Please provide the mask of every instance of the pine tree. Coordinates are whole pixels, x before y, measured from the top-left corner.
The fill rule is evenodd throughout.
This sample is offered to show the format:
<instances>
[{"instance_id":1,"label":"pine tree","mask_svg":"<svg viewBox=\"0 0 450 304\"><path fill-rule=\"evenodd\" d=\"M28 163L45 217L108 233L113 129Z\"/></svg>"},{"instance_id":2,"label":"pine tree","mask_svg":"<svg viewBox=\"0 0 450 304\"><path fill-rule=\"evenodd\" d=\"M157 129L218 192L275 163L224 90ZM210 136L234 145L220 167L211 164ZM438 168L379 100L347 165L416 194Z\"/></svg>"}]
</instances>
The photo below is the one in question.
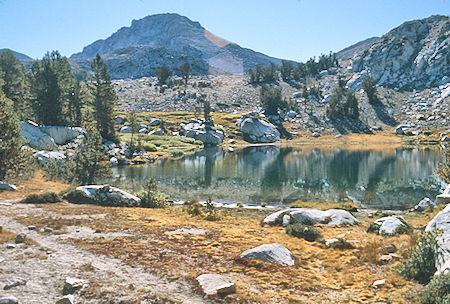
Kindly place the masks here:
<instances>
[{"instance_id":1,"label":"pine tree","mask_svg":"<svg viewBox=\"0 0 450 304\"><path fill-rule=\"evenodd\" d=\"M84 100L83 91L79 80L73 81L73 84L69 96L68 100L68 104L67 119L70 125L77 126L81 125L82 119L82 109L84 104Z\"/></svg>"},{"instance_id":2,"label":"pine tree","mask_svg":"<svg viewBox=\"0 0 450 304\"><path fill-rule=\"evenodd\" d=\"M70 89L73 83L73 77L69 63L66 57L62 57L57 50L46 54L42 60L33 62L31 69L31 90L33 102L32 106L37 122L47 125L67 125L68 122L66 118Z\"/></svg>"},{"instance_id":3,"label":"pine tree","mask_svg":"<svg viewBox=\"0 0 450 304\"><path fill-rule=\"evenodd\" d=\"M369 100L369 103L372 104L378 104L379 102L377 95L376 81L372 77L368 75L362 80L362 86Z\"/></svg>"},{"instance_id":4,"label":"pine tree","mask_svg":"<svg viewBox=\"0 0 450 304\"><path fill-rule=\"evenodd\" d=\"M286 101L282 98L281 89L282 88L272 88L268 86L264 85L263 85L260 90L260 101L265 111L266 116L267 115L278 115L278 110L282 108L286 107Z\"/></svg>"},{"instance_id":5,"label":"pine tree","mask_svg":"<svg viewBox=\"0 0 450 304\"><path fill-rule=\"evenodd\" d=\"M13 102L7 98L0 88L0 131L1 129L0 135L0 180L4 180L7 178L16 176L25 169L29 161L29 155L22 149L24 142L21 136L21 128L14 109ZM0 86L4 82L0 79Z\"/></svg>"},{"instance_id":6,"label":"pine tree","mask_svg":"<svg viewBox=\"0 0 450 304\"><path fill-rule=\"evenodd\" d=\"M102 138L98 131L96 122L92 113L86 113L86 116L84 120L84 125L87 134L78 148L77 148L74 159L73 174L76 181L83 185L92 184L97 178L108 177L111 175L111 164L107 156L103 153Z\"/></svg>"},{"instance_id":7,"label":"pine tree","mask_svg":"<svg viewBox=\"0 0 450 304\"><path fill-rule=\"evenodd\" d=\"M187 85L189 77L191 71L191 67L189 63L187 62L186 62L180 66L180 71L184 80L185 80L185 85Z\"/></svg>"},{"instance_id":8,"label":"pine tree","mask_svg":"<svg viewBox=\"0 0 450 304\"><path fill-rule=\"evenodd\" d=\"M139 125L137 121L137 116L135 111L133 110L128 113L128 123L131 129L130 148L132 152L132 154L135 150L134 135L139 132L138 131Z\"/></svg>"},{"instance_id":9,"label":"pine tree","mask_svg":"<svg viewBox=\"0 0 450 304\"><path fill-rule=\"evenodd\" d=\"M103 138L113 141L117 141L115 129L114 108L117 98L108 73L107 68L100 56L97 54L91 65L94 74L94 78L92 90L92 94L94 98L94 108L95 118L97 122L97 128Z\"/></svg>"},{"instance_id":10,"label":"pine tree","mask_svg":"<svg viewBox=\"0 0 450 304\"><path fill-rule=\"evenodd\" d=\"M358 101L354 93L355 92L351 90L347 90L345 107L347 116L352 118L357 119L359 118L359 114Z\"/></svg>"},{"instance_id":11,"label":"pine tree","mask_svg":"<svg viewBox=\"0 0 450 304\"><path fill-rule=\"evenodd\" d=\"M0 68L3 72L3 77L4 82L1 88L6 97L7 98L13 101L14 107L15 112L19 115L19 118L25 117L27 110L26 100L28 93L24 71L24 67L20 62L15 56L11 50L6 50L0 54Z\"/></svg>"},{"instance_id":12,"label":"pine tree","mask_svg":"<svg viewBox=\"0 0 450 304\"><path fill-rule=\"evenodd\" d=\"M284 81L287 81L292 79L293 78L293 74L294 68L293 63L290 61L283 60L280 69L281 76Z\"/></svg>"},{"instance_id":13,"label":"pine tree","mask_svg":"<svg viewBox=\"0 0 450 304\"><path fill-rule=\"evenodd\" d=\"M163 66L155 69L155 73L158 79L159 84L165 84L167 80L172 74L168 67L167 66Z\"/></svg>"}]
</instances>

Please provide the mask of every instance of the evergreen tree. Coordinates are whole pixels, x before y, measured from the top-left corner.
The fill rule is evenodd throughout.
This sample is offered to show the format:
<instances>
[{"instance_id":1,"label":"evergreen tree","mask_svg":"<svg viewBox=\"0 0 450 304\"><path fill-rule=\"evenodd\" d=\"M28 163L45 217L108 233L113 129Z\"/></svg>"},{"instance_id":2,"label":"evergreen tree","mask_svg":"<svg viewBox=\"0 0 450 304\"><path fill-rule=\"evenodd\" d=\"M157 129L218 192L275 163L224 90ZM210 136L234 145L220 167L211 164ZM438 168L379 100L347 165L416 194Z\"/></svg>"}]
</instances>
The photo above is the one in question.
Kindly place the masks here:
<instances>
[{"instance_id":1,"label":"evergreen tree","mask_svg":"<svg viewBox=\"0 0 450 304\"><path fill-rule=\"evenodd\" d=\"M28 93L24 71L24 67L20 62L15 56L11 50L6 50L0 54L0 68L3 72L3 77L4 82L1 88L6 97L7 98L13 101L14 107L15 112L18 114L19 118L25 117L27 110L26 100Z\"/></svg>"},{"instance_id":2,"label":"evergreen tree","mask_svg":"<svg viewBox=\"0 0 450 304\"><path fill-rule=\"evenodd\" d=\"M157 77L158 81L161 85L166 83L167 80L172 74L168 67L167 66L163 66L155 69L155 73Z\"/></svg>"},{"instance_id":3,"label":"evergreen tree","mask_svg":"<svg viewBox=\"0 0 450 304\"><path fill-rule=\"evenodd\" d=\"M189 77L191 71L191 67L189 63L187 62L186 62L180 66L180 71L184 80L185 80L185 85L187 85Z\"/></svg>"},{"instance_id":4,"label":"evergreen tree","mask_svg":"<svg viewBox=\"0 0 450 304\"><path fill-rule=\"evenodd\" d=\"M94 75L92 94L94 98L94 108L95 118L97 122L97 128L103 138L113 141L117 141L115 127L114 110L114 106L117 100L117 97L111 82L110 77L107 71L107 68L100 56L97 54L91 65Z\"/></svg>"},{"instance_id":5,"label":"evergreen tree","mask_svg":"<svg viewBox=\"0 0 450 304\"><path fill-rule=\"evenodd\" d=\"M66 115L68 111L68 101L73 81L70 65L66 57L62 57L57 50L46 54L42 60L33 62L31 69L31 90L33 102L32 106L37 121L42 124L49 125L67 125Z\"/></svg>"},{"instance_id":6,"label":"evergreen tree","mask_svg":"<svg viewBox=\"0 0 450 304\"><path fill-rule=\"evenodd\" d=\"M93 184L97 178L108 177L111 175L111 163L105 153L103 153L102 138L97 128L97 124L92 113L86 113L86 117L84 121L84 125L87 134L80 145L77 149L74 157L73 176L76 181L83 185Z\"/></svg>"},{"instance_id":7,"label":"evergreen tree","mask_svg":"<svg viewBox=\"0 0 450 304\"><path fill-rule=\"evenodd\" d=\"M357 119L359 118L359 114L358 101L354 93L355 92L351 90L347 90L346 98L345 111L347 116L352 118Z\"/></svg>"},{"instance_id":8,"label":"evergreen tree","mask_svg":"<svg viewBox=\"0 0 450 304\"><path fill-rule=\"evenodd\" d=\"M137 121L137 116L135 111L133 110L128 113L128 123L131 129L130 148L132 153L135 151L134 136L138 131L139 125Z\"/></svg>"},{"instance_id":9,"label":"evergreen tree","mask_svg":"<svg viewBox=\"0 0 450 304\"><path fill-rule=\"evenodd\" d=\"M0 135L0 180L4 180L10 177L14 177L24 170L28 164L29 160L28 154L22 149L24 142L21 136L21 128L14 109L13 102L7 98L0 88L0 129L1 130ZM2 79L0 79L0 87L3 83Z\"/></svg>"},{"instance_id":10,"label":"evergreen tree","mask_svg":"<svg viewBox=\"0 0 450 304\"><path fill-rule=\"evenodd\" d=\"M379 102L377 95L376 81L372 77L368 75L369 76L364 77L362 81L362 86L369 100L369 103L372 104L378 104Z\"/></svg>"},{"instance_id":11,"label":"evergreen tree","mask_svg":"<svg viewBox=\"0 0 450 304\"><path fill-rule=\"evenodd\" d=\"M260 101L265 111L266 116L267 115L278 115L278 110L282 108L286 107L286 101L282 98L281 89L282 88L272 88L268 86L264 85L263 85L260 90Z\"/></svg>"},{"instance_id":12,"label":"evergreen tree","mask_svg":"<svg viewBox=\"0 0 450 304\"><path fill-rule=\"evenodd\" d=\"M331 119L335 119L344 114L345 116L345 113L342 102L344 97L342 89L338 86L334 90L327 109L326 112L327 116Z\"/></svg>"},{"instance_id":13,"label":"evergreen tree","mask_svg":"<svg viewBox=\"0 0 450 304\"><path fill-rule=\"evenodd\" d=\"M68 100L68 104L67 119L70 125L77 126L81 125L82 119L82 108L84 104L84 100L83 91L79 80L73 81L73 84L69 96Z\"/></svg>"},{"instance_id":14,"label":"evergreen tree","mask_svg":"<svg viewBox=\"0 0 450 304\"><path fill-rule=\"evenodd\" d=\"M281 76L284 81L287 81L292 79L293 77L294 66L292 62L290 61L283 60L280 69Z\"/></svg>"},{"instance_id":15,"label":"evergreen tree","mask_svg":"<svg viewBox=\"0 0 450 304\"><path fill-rule=\"evenodd\" d=\"M250 68L247 72L247 73L249 76L249 83L252 84L256 83L256 76L253 70L251 69Z\"/></svg>"}]
</instances>

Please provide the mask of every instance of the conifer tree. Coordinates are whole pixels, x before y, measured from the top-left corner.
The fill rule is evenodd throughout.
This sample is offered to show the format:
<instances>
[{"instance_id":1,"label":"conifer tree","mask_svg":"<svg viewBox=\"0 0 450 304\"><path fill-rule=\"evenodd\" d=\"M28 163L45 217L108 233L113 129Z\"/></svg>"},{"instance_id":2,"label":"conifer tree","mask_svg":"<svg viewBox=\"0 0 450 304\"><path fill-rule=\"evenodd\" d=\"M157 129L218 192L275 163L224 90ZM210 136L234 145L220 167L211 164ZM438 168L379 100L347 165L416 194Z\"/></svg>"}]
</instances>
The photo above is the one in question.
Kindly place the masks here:
<instances>
[{"instance_id":1,"label":"conifer tree","mask_svg":"<svg viewBox=\"0 0 450 304\"><path fill-rule=\"evenodd\" d=\"M18 114L20 118L24 117L27 109L26 100L28 94L26 82L23 65L20 62L15 56L11 50L6 50L0 54L0 70L4 71L2 77L4 82L1 88L6 97L12 101L14 105L14 111Z\"/></svg>"},{"instance_id":2,"label":"conifer tree","mask_svg":"<svg viewBox=\"0 0 450 304\"><path fill-rule=\"evenodd\" d=\"M31 80L32 106L37 122L46 125L67 125L68 122L66 118L68 101L73 80L70 65L66 57L62 57L57 50L46 54L42 60L33 62L31 69Z\"/></svg>"},{"instance_id":3,"label":"conifer tree","mask_svg":"<svg viewBox=\"0 0 450 304\"><path fill-rule=\"evenodd\" d=\"M167 80L172 74L168 67L167 66L163 66L155 69L155 73L158 79L159 84L165 84Z\"/></svg>"},{"instance_id":4,"label":"conifer tree","mask_svg":"<svg viewBox=\"0 0 450 304\"><path fill-rule=\"evenodd\" d=\"M84 122L84 126L87 133L80 146L77 148L74 159L73 174L75 180L82 185L92 184L97 178L108 177L111 175L111 164L106 154L103 153L102 138L99 133L93 113L86 112Z\"/></svg>"},{"instance_id":5,"label":"conifer tree","mask_svg":"<svg viewBox=\"0 0 450 304\"><path fill-rule=\"evenodd\" d=\"M185 80L185 85L187 85L187 84L191 70L191 67L189 63L187 62L186 62L180 66L180 71L184 80Z\"/></svg>"},{"instance_id":6,"label":"conifer tree","mask_svg":"<svg viewBox=\"0 0 450 304\"><path fill-rule=\"evenodd\" d=\"M117 100L117 98L108 73L107 68L100 56L97 54L91 65L94 75L92 94L94 98L94 108L95 118L97 122L97 128L103 138L113 141L117 141L115 129L114 110L114 106Z\"/></svg>"},{"instance_id":7,"label":"conifer tree","mask_svg":"<svg viewBox=\"0 0 450 304\"><path fill-rule=\"evenodd\" d=\"M73 82L70 92L68 100L68 104L67 119L71 126L77 126L81 125L82 119L82 108L84 104L84 100L83 91L79 79Z\"/></svg>"},{"instance_id":8,"label":"conifer tree","mask_svg":"<svg viewBox=\"0 0 450 304\"><path fill-rule=\"evenodd\" d=\"M0 88L0 130L2 130L0 133L0 180L4 180L8 178L16 175L23 171L28 164L29 158L28 154L22 148L24 144L23 138L21 136L21 128L14 109L13 102L7 98ZM0 77L0 85L4 84Z\"/></svg>"},{"instance_id":9,"label":"conifer tree","mask_svg":"<svg viewBox=\"0 0 450 304\"><path fill-rule=\"evenodd\" d=\"M292 62L290 61L283 60L280 69L281 76L284 81L287 81L292 79L293 77L294 66Z\"/></svg>"},{"instance_id":10,"label":"conifer tree","mask_svg":"<svg viewBox=\"0 0 450 304\"><path fill-rule=\"evenodd\" d=\"M359 118L359 114L358 101L354 93L355 92L351 90L347 90L345 107L346 111L345 111L347 116L352 118L357 119Z\"/></svg>"}]
</instances>

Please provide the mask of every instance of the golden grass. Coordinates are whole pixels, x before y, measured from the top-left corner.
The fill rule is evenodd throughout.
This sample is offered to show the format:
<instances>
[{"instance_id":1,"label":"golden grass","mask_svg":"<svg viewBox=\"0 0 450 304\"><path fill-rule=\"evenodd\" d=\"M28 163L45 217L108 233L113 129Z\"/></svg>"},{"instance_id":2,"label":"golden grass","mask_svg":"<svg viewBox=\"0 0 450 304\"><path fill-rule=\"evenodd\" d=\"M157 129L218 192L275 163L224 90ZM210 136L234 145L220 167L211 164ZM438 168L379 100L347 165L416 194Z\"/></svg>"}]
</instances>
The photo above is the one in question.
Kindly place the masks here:
<instances>
[{"instance_id":1,"label":"golden grass","mask_svg":"<svg viewBox=\"0 0 450 304\"><path fill-rule=\"evenodd\" d=\"M356 240L352 244L357 248L349 250L329 249L317 242L312 243L287 235L282 227L261 227L260 222L265 213L258 211L219 211L220 221L208 221L201 217L190 217L183 208L150 209L136 208L113 208L85 205L72 206L68 204L61 203L42 206L47 210L67 214L107 214L106 218L100 218L90 221L59 223L69 225L76 224L85 225L103 232L128 230L132 235L109 240L101 238L81 240L71 240L77 245L88 250L118 258L131 265L140 265L150 272L176 279L181 277L193 282L195 277L206 272L220 273L232 276L237 286L237 293L222 299L213 299L219 302L238 303L326 303L334 302L363 303L381 301L388 301L392 303L409 303L405 297L416 284L404 280L391 269L393 265L378 265L377 257L368 259L362 258L368 244L373 244L372 253L381 245L391 242L403 253L411 244L411 237L407 235L386 238L364 232L372 220L358 215L361 225L357 226L332 228L321 225L316 225L326 240L343 233L347 241ZM296 256L296 265L291 268L260 261L240 259L239 256L244 250L268 243L279 243L289 249ZM168 235L164 232L176 230L181 228L196 228L205 230L205 235L179 234ZM411 214L406 218L417 225L423 225L428 221L428 217ZM371 288L373 281L383 278L387 281L386 285L378 289ZM34 222L41 220L44 224L48 219L33 219ZM17 218L22 222L31 220L27 218Z\"/></svg>"},{"instance_id":2,"label":"golden grass","mask_svg":"<svg viewBox=\"0 0 450 304\"><path fill-rule=\"evenodd\" d=\"M37 170L32 177L27 180L23 181L18 184L18 191L0 191L0 201L3 200L21 199L26 197L28 195L37 193L52 192L58 193L70 187L71 185L58 180L54 181L49 180L44 176L42 170Z\"/></svg>"}]
</instances>

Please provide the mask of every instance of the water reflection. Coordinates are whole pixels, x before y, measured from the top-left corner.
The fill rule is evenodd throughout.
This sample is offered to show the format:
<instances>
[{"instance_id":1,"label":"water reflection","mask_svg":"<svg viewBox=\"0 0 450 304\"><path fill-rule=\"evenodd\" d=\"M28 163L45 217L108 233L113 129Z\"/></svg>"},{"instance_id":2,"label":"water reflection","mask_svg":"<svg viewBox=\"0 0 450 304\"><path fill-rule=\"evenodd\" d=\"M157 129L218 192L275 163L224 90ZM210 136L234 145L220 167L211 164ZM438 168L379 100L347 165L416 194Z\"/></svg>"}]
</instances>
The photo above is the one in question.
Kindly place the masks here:
<instances>
[{"instance_id":1,"label":"water reflection","mask_svg":"<svg viewBox=\"0 0 450 304\"><path fill-rule=\"evenodd\" d=\"M239 152L227 153L220 148L211 148L186 156L179 160L161 159L150 165L135 167L120 167L114 169L119 178L113 181L117 185L137 191L147 177L152 176L160 183L160 189L175 199L205 199L211 195L215 200L228 201L240 201L258 204L265 202L273 204L287 204L296 200L338 201L351 199L358 201L369 208L398 209L410 208L425 196L434 197L439 191L441 183L432 175L441 158L439 151L429 150L403 150L399 149L365 150L348 150L341 148L319 148L305 147L299 148L271 146L248 147Z\"/></svg>"}]
</instances>

